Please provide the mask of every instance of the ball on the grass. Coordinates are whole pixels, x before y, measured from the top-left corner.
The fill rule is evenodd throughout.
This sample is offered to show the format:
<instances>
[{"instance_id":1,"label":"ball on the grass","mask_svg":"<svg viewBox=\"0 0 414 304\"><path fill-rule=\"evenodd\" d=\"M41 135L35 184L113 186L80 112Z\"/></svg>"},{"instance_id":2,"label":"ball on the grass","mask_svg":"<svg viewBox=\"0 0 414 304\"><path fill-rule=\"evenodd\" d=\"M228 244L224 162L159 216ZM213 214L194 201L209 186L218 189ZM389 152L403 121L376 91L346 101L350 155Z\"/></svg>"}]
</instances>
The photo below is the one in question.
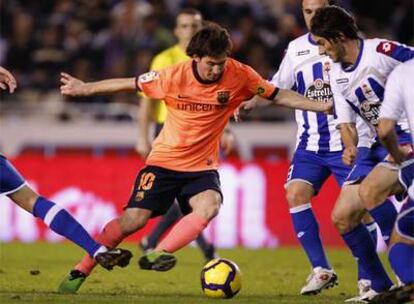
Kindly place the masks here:
<instances>
[{"instance_id":1,"label":"ball on the grass","mask_svg":"<svg viewBox=\"0 0 414 304\"><path fill-rule=\"evenodd\" d=\"M201 274L201 283L202 289L204 293L207 297L218 298L232 298L240 291L241 287L241 273L238 266L234 262L227 259L218 258L210 261L203 267Z\"/></svg>"}]
</instances>

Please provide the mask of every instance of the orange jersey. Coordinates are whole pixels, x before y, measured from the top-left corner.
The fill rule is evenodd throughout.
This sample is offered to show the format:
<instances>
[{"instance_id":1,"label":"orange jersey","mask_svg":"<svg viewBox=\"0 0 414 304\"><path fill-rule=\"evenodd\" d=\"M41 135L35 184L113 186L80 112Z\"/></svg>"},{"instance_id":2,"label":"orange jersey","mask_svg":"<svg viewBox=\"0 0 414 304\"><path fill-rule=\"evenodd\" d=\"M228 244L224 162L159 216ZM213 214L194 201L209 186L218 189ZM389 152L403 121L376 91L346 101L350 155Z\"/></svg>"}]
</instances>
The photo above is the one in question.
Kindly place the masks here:
<instances>
[{"instance_id":1,"label":"orange jersey","mask_svg":"<svg viewBox=\"0 0 414 304\"><path fill-rule=\"evenodd\" d=\"M220 138L227 123L236 108L244 101L256 95L271 99L277 94L278 89L255 72L252 68L228 57L225 64L224 71L220 79L212 83L205 82L200 78L195 61L188 61L156 72L152 71L137 77L137 86L149 97L155 99L163 99L167 107L168 114L163 128L158 137L154 140L151 151L147 159L146 164L177 171L189 172L209 170L218 168Z\"/></svg>"}]
</instances>

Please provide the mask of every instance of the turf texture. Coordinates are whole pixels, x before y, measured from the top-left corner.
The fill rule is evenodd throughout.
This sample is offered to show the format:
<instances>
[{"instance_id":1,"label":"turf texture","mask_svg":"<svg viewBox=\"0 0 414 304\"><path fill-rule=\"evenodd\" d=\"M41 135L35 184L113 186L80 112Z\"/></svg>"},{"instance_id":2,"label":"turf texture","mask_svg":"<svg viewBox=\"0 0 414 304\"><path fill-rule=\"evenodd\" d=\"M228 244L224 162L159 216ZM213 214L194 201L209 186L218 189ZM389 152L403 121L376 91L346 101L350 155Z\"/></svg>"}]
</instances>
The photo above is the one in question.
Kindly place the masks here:
<instances>
[{"instance_id":1,"label":"turf texture","mask_svg":"<svg viewBox=\"0 0 414 304\"><path fill-rule=\"evenodd\" d=\"M329 249L328 255L339 278L339 285L316 296L300 296L299 291L310 271L310 267L303 252L298 248L262 249L255 250L239 249L218 250L219 256L233 260L238 264L242 272L242 290L235 298L228 300L216 300L205 297L201 290L199 277L204 261L197 248L185 248L177 253L178 263L174 269L164 273L140 270L137 265L137 260L141 253L138 248L131 245L124 246L135 254L129 266L123 269L117 268L110 272L98 266L76 295L60 295L56 291L61 280L81 257L83 253L80 249L69 243L52 244L44 243L27 244L17 243L0 244L0 303L74 303L78 304L89 303L216 303L223 301L230 303L326 304L335 303L343 303L345 299L356 295L356 263L347 249Z\"/></svg>"}]
</instances>

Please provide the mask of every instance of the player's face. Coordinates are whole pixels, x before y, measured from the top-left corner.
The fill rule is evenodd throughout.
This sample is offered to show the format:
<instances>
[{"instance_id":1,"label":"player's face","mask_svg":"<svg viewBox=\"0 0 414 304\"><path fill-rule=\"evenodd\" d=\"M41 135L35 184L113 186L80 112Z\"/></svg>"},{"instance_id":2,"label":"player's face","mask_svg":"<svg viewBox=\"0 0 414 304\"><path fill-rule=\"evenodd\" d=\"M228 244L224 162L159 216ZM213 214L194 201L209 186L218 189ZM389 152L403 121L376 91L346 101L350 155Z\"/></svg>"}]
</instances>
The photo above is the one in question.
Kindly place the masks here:
<instances>
[{"instance_id":1,"label":"player's face","mask_svg":"<svg viewBox=\"0 0 414 304\"><path fill-rule=\"evenodd\" d=\"M315 40L318 45L320 55L326 55L330 57L333 62L342 62L345 56L345 48L340 39L336 39L335 41L324 38L319 36L313 35L313 39Z\"/></svg>"},{"instance_id":2,"label":"player's face","mask_svg":"<svg viewBox=\"0 0 414 304\"><path fill-rule=\"evenodd\" d=\"M225 63L227 59L227 55L223 55L225 56L217 57L219 58L206 56L201 58L196 57L195 60L197 63L197 70L201 78L206 81L215 81L219 79L223 73L224 71Z\"/></svg>"},{"instance_id":3,"label":"player's face","mask_svg":"<svg viewBox=\"0 0 414 304\"><path fill-rule=\"evenodd\" d=\"M181 14L177 16L176 22L176 26L174 30L174 32L180 44L188 44L191 39L196 32L201 29L202 25L202 19L201 15Z\"/></svg>"},{"instance_id":4,"label":"player's face","mask_svg":"<svg viewBox=\"0 0 414 304\"><path fill-rule=\"evenodd\" d=\"M303 0L302 3L302 10L305 22L308 29L309 31L310 27L310 23L317 9L324 7L328 5L328 0Z\"/></svg>"}]
</instances>

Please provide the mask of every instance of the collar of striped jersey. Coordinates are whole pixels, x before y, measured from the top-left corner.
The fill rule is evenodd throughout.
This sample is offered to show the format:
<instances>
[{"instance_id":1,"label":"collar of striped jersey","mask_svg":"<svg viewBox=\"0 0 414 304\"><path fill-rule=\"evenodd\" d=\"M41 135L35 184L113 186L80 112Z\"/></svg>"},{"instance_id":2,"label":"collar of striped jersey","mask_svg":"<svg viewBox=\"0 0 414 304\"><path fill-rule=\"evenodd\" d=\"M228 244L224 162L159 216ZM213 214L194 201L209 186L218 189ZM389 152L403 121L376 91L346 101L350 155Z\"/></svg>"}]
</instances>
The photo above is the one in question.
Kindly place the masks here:
<instances>
[{"instance_id":1,"label":"collar of striped jersey","mask_svg":"<svg viewBox=\"0 0 414 304\"><path fill-rule=\"evenodd\" d=\"M308 41L313 45L317 45L316 40L315 42L313 38L312 37L311 33L310 32L308 35Z\"/></svg>"},{"instance_id":2,"label":"collar of striped jersey","mask_svg":"<svg viewBox=\"0 0 414 304\"><path fill-rule=\"evenodd\" d=\"M346 66L343 64L341 64L343 70L348 73L351 72L353 72L358 66L362 56L364 47L364 40L362 39L358 39L359 52L355 64Z\"/></svg>"}]
</instances>

